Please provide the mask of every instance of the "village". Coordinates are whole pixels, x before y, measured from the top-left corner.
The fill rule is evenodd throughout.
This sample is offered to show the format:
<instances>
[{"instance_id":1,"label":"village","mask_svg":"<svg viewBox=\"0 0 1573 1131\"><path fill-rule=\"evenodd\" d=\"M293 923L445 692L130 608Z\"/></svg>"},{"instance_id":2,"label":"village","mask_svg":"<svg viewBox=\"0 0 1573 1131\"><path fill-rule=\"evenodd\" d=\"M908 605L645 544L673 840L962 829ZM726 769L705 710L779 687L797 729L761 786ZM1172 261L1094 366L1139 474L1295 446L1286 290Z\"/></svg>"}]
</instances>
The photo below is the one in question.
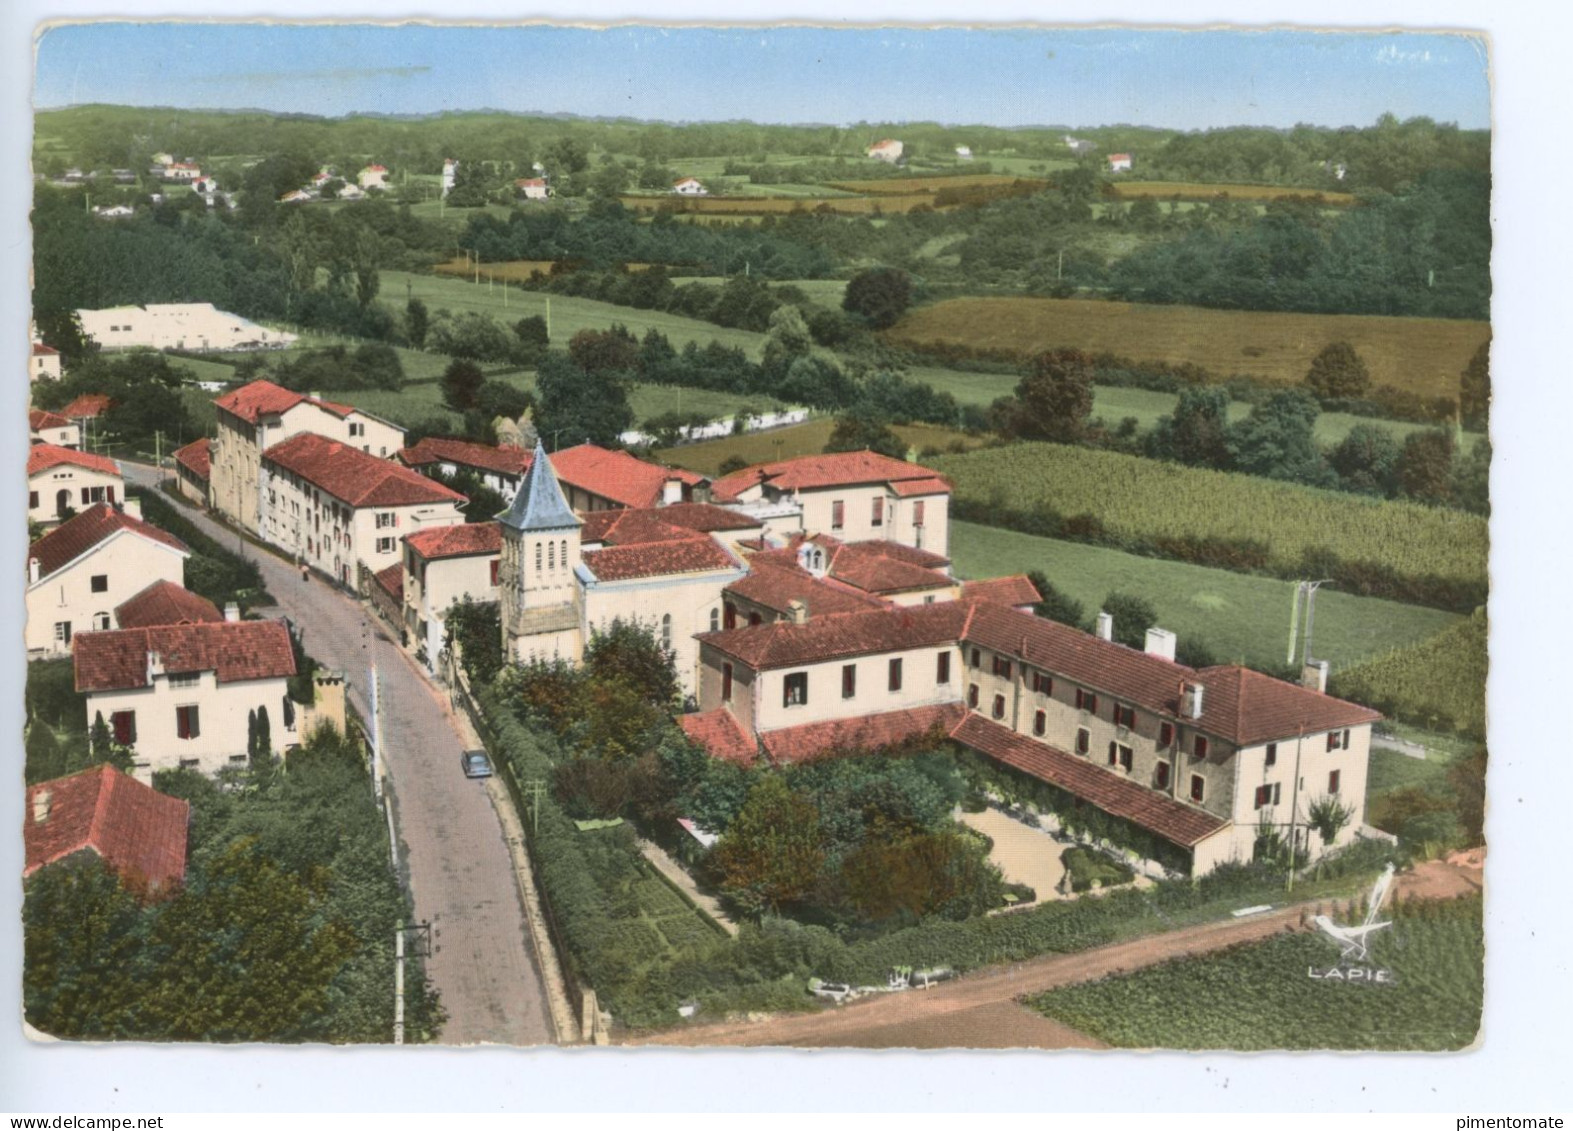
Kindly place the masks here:
<instances>
[{"instance_id":1,"label":"village","mask_svg":"<svg viewBox=\"0 0 1573 1131\"><path fill-rule=\"evenodd\" d=\"M64 1040L387 1044L1466 1049L1478 1034L1482 1002L1491 379L1489 130L1379 111L1359 125L954 124L864 116L840 126L478 111L330 116L66 103L35 116L25 609L24 1016L31 1033Z\"/></svg>"}]
</instances>

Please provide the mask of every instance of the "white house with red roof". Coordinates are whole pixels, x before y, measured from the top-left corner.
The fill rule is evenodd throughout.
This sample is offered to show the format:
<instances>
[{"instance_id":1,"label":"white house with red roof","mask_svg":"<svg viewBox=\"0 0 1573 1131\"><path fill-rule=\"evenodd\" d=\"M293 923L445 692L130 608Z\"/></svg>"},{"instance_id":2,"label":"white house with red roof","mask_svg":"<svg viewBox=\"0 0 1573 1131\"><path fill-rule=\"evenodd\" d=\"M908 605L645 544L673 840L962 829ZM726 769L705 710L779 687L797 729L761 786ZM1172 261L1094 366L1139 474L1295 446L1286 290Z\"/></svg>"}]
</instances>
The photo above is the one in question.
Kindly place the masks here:
<instances>
[{"instance_id":1,"label":"white house with red roof","mask_svg":"<svg viewBox=\"0 0 1573 1131\"><path fill-rule=\"evenodd\" d=\"M123 497L123 478L118 464L107 457L46 443L36 443L29 449L27 465L29 497L28 520L46 524L60 522L99 502L115 503Z\"/></svg>"},{"instance_id":2,"label":"white house with red roof","mask_svg":"<svg viewBox=\"0 0 1573 1131\"><path fill-rule=\"evenodd\" d=\"M73 658L76 690L85 695L88 726L102 715L116 743L132 747L136 777L147 779L159 769L189 768L210 774L246 763L251 718L266 710L275 753L294 745L300 713L288 698L288 679L297 673L287 627L279 620L213 622L86 633L74 641Z\"/></svg>"},{"instance_id":3,"label":"white house with red roof","mask_svg":"<svg viewBox=\"0 0 1573 1131\"><path fill-rule=\"evenodd\" d=\"M105 350L138 348L216 351L243 351L284 348L298 339L294 334L264 326L234 314L217 310L212 303L173 303L120 307L97 310L82 309L76 310L84 334Z\"/></svg>"},{"instance_id":4,"label":"white house with red roof","mask_svg":"<svg viewBox=\"0 0 1573 1131\"><path fill-rule=\"evenodd\" d=\"M340 441L312 432L300 432L263 450L257 491L261 499L259 530L262 538L343 585L360 586L362 569L372 574L402 561L402 538L426 528L456 525L465 521L459 507L468 500L462 495L390 459L381 458Z\"/></svg>"},{"instance_id":5,"label":"white house with red roof","mask_svg":"<svg viewBox=\"0 0 1573 1131\"><path fill-rule=\"evenodd\" d=\"M708 195L708 191L701 181L693 177L686 177L674 182L671 190L674 194L688 196L701 196Z\"/></svg>"},{"instance_id":6,"label":"white house with red roof","mask_svg":"<svg viewBox=\"0 0 1573 1131\"><path fill-rule=\"evenodd\" d=\"M28 786L23 830L25 850L24 880L44 868L86 852L96 855L118 875L125 887L147 898L170 894L179 887L185 875L190 803L158 792L105 763L72 775Z\"/></svg>"},{"instance_id":7,"label":"white house with red roof","mask_svg":"<svg viewBox=\"0 0 1573 1131\"><path fill-rule=\"evenodd\" d=\"M716 480L711 487L712 500L764 519L771 533L789 535L793 533L827 534L846 543L880 539L943 555L948 554L948 508L951 486L939 473L916 464L866 451L805 456L746 468Z\"/></svg>"},{"instance_id":8,"label":"white house with red roof","mask_svg":"<svg viewBox=\"0 0 1573 1131\"><path fill-rule=\"evenodd\" d=\"M316 433L379 458L393 458L404 446L404 429L358 409L289 390L267 380L255 380L216 399L216 428L209 450L209 504L253 534L267 537L263 526L262 451L302 433Z\"/></svg>"},{"instance_id":9,"label":"white house with red roof","mask_svg":"<svg viewBox=\"0 0 1573 1131\"><path fill-rule=\"evenodd\" d=\"M24 602L27 616L24 638L30 659L65 655L77 634L114 628L116 609L155 582L183 586L187 547L172 535L105 503L86 509L33 542L29 548Z\"/></svg>"},{"instance_id":10,"label":"white house with red roof","mask_svg":"<svg viewBox=\"0 0 1573 1131\"><path fill-rule=\"evenodd\" d=\"M720 744L716 756L743 759L750 736L763 756L779 764L876 748L930 732L951 738L1025 778L1046 784L1125 822L1152 857L1173 870L1199 875L1231 860L1251 860L1261 828L1271 827L1307 861L1361 836L1370 734L1377 712L1327 695L1319 683L1301 687L1232 664L1196 670L1174 661L1174 635L1153 627L1141 651L1012 608L1025 591L1013 585L977 590L986 598L858 611L822 611L700 635L699 716L683 724L691 737ZM1348 818L1330 845L1308 827L1312 805L1343 805Z\"/></svg>"},{"instance_id":11,"label":"white house with red roof","mask_svg":"<svg viewBox=\"0 0 1573 1131\"><path fill-rule=\"evenodd\" d=\"M39 409L30 409L29 414L30 438L34 443L43 443L66 449L79 449L81 441L81 429L78 423L56 413Z\"/></svg>"},{"instance_id":12,"label":"white house with red roof","mask_svg":"<svg viewBox=\"0 0 1573 1131\"><path fill-rule=\"evenodd\" d=\"M176 450L172 455L176 471L176 485L181 494L197 505L208 506L211 465L211 439L204 437Z\"/></svg>"},{"instance_id":13,"label":"white house with red roof","mask_svg":"<svg viewBox=\"0 0 1573 1131\"><path fill-rule=\"evenodd\" d=\"M31 381L48 380L59 380L62 375L62 363L61 356L57 350L38 341L33 341L31 345L31 352L29 374Z\"/></svg>"},{"instance_id":14,"label":"white house with red roof","mask_svg":"<svg viewBox=\"0 0 1573 1131\"><path fill-rule=\"evenodd\" d=\"M412 446L398 452L397 457L401 463L425 474L436 472L451 476L461 471L473 473L488 487L502 495L505 501L511 501L530 465L531 454L523 449L507 445L493 446L444 437L425 437Z\"/></svg>"},{"instance_id":15,"label":"white house with red roof","mask_svg":"<svg viewBox=\"0 0 1573 1131\"><path fill-rule=\"evenodd\" d=\"M1115 153L1108 156L1107 162L1109 172L1114 173L1131 171L1133 162L1131 155L1127 153Z\"/></svg>"},{"instance_id":16,"label":"white house with red roof","mask_svg":"<svg viewBox=\"0 0 1573 1131\"><path fill-rule=\"evenodd\" d=\"M162 177L165 181L179 183L190 183L202 179L202 171L199 164L188 162L169 162L162 165Z\"/></svg>"},{"instance_id":17,"label":"white house with red roof","mask_svg":"<svg viewBox=\"0 0 1573 1131\"><path fill-rule=\"evenodd\" d=\"M893 164L898 163L902 158L904 151L904 145L901 141L893 139L883 139L868 147L865 154L870 158Z\"/></svg>"},{"instance_id":18,"label":"white house with red roof","mask_svg":"<svg viewBox=\"0 0 1573 1131\"><path fill-rule=\"evenodd\" d=\"M444 643L446 614L455 603L465 600L484 603L497 601L502 532L496 521L428 528L405 536L399 588L400 624L407 635L407 644L432 672L437 670Z\"/></svg>"},{"instance_id":19,"label":"white house with red roof","mask_svg":"<svg viewBox=\"0 0 1573 1131\"><path fill-rule=\"evenodd\" d=\"M357 175L357 183L362 190L384 190L388 189L387 180L390 171L382 164L371 164L361 169Z\"/></svg>"},{"instance_id":20,"label":"white house with red roof","mask_svg":"<svg viewBox=\"0 0 1573 1131\"><path fill-rule=\"evenodd\" d=\"M542 177L516 179L514 183L516 195L522 199L531 200L547 200L550 194L548 182Z\"/></svg>"}]
</instances>

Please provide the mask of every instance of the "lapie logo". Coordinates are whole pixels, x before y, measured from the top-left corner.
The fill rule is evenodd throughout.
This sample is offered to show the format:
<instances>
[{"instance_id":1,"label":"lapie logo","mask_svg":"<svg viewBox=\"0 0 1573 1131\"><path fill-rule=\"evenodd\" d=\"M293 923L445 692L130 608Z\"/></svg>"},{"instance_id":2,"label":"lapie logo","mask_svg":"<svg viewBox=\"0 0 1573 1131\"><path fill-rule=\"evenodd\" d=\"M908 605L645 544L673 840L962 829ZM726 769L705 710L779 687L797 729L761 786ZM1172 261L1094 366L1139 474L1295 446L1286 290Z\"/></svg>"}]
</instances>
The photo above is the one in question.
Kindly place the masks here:
<instances>
[{"instance_id":1,"label":"lapie logo","mask_svg":"<svg viewBox=\"0 0 1573 1131\"><path fill-rule=\"evenodd\" d=\"M1340 947L1338 963L1328 968L1307 967L1308 977L1317 980L1376 985L1391 985L1397 982L1396 974L1390 969L1368 965L1370 935L1391 925L1391 920L1378 921L1377 917L1392 885L1395 869L1390 863L1373 886L1364 920L1358 924L1344 925L1336 923L1328 915L1317 915L1312 919L1321 934Z\"/></svg>"}]
</instances>

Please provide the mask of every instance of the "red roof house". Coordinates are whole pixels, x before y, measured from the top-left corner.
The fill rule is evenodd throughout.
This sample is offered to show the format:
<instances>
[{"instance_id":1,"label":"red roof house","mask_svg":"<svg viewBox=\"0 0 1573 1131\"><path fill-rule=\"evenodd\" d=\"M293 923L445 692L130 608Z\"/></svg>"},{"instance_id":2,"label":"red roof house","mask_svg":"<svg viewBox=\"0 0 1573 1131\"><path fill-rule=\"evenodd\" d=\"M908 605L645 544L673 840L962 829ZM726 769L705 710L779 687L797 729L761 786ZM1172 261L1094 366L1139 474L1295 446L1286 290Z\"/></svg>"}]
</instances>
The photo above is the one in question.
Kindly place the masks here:
<instances>
[{"instance_id":1,"label":"red roof house","mask_svg":"<svg viewBox=\"0 0 1573 1131\"><path fill-rule=\"evenodd\" d=\"M568 491L571 505L580 510L602 509L605 505L645 508L688 499L694 487L708 482L706 477L684 469L670 468L640 460L625 452L606 449L589 443L555 452L550 457L553 469L562 486ZM680 497L670 498L668 491Z\"/></svg>"},{"instance_id":2,"label":"red roof house","mask_svg":"<svg viewBox=\"0 0 1573 1131\"><path fill-rule=\"evenodd\" d=\"M224 621L224 616L211 601L169 581L162 580L153 583L116 607L114 611L115 623L119 629L144 628L154 626Z\"/></svg>"},{"instance_id":3,"label":"red roof house","mask_svg":"<svg viewBox=\"0 0 1573 1131\"><path fill-rule=\"evenodd\" d=\"M264 460L293 473L352 507L388 507L445 502L465 503L466 497L394 461L382 459L338 441L313 433L303 432L268 448L263 454Z\"/></svg>"},{"instance_id":4,"label":"red roof house","mask_svg":"<svg viewBox=\"0 0 1573 1131\"><path fill-rule=\"evenodd\" d=\"M132 888L152 894L167 893L184 880L190 807L186 801L164 795L110 766L102 765L65 777L29 786L24 829L25 855L24 878L44 867L83 851L96 853Z\"/></svg>"}]
</instances>

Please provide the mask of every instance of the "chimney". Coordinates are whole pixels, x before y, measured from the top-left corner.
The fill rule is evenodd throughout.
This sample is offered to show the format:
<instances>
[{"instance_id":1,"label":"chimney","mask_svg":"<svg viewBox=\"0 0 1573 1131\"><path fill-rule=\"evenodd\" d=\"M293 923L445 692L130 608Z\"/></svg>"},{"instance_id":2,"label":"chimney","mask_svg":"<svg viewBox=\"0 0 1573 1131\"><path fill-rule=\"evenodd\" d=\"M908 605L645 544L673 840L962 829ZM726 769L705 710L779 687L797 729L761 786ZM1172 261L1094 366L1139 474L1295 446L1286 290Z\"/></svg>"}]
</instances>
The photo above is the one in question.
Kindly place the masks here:
<instances>
[{"instance_id":1,"label":"chimney","mask_svg":"<svg viewBox=\"0 0 1573 1131\"><path fill-rule=\"evenodd\" d=\"M122 504L122 512L133 519L141 520L143 516L142 511L141 500L137 498L128 497L123 499Z\"/></svg>"},{"instance_id":2,"label":"chimney","mask_svg":"<svg viewBox=\"0 0 1573 1131\"><path fill-rule=\"evenodd\" d=\"M322 398L320 391L311 391L306 395L311 399L320 401Z\"/></svg>"},{"instance_id":3,"label":"chimney","mask_svg":"<svg viewBox=\"0 0 1573 1131\"><path fill-rule=\"evenodd\" d=\"M1329 662L1324 660L1318 661L1308 661L1303 665L1300 682L1303 687L1321 693L1326 694L1329 669Z\"/></svg>"},{"instance_id":4,"label":"chimney","mask_svg":"<svg viewBox=\"0 0 1573 1131\"><path fill-rule=\"evenodd\" d=\"M28 561L29 583L35 583L39 581L41 573L41 565L39 560L35 557L31 557Z\"/></svg>"},{"instance_id":5,"label":"chimney","mask_svg":"<svg viewBox=\"0 0 1573 1131\"><path fill-rule=\"evenodd\" d=\"M1098 638L1107 641L1112 641L1113 621L1112 615L1100 610L1096 619L1096 627L1095 631Z\"/></svg>"},{"instance_id":6,"label":"chimney","mask_svg":"<svg viewBox=\"0 0 1573 1131\"><path fill-rule=\"evenodd\" d=\"M662 506L678 504L682 502L682 480L673 478L665 480L663 484L662 501Z\"/></svg>"},{"instance_id":7,"label":"chimney","mask_svg":"<svg viewBox=\"0 0 1573 1131\"><path fill-rule=\"evenodd\" d=\"M32 819L35 824L42 824L47 821L50 814L52 797L50 789L40 789L34 794L32 806Z\"/></svg>"},{"instance_id":8,"label":"chimney","mask_svg":"<svg viewBox=\"0 0 1573 1131\"><path fill-rule=\"evenodd\" d=\"M788 601L789 614L792 625L801 625L807 623L808 613L806 603L799 599L792 599Z\"/></svg>"},{"instance_id":9,"label":"chimney","mask_svg":"<svg viewBox=\"0 0 1573 1131\"><path fill-rule=\"evenodd\" d=\"M1199 719L1203 713L1204 705L1204 687L1200 684L1186 684L1182 704L1182 714L1186 717L1192 719Z\"/></svg>"},{"instance_id":10,"label":"chimney","mask_svg":"<svg viewBox=\"0 0 1573 1131\"><path fill-rule=\"evenodd\" d=\"M229 601L224 607L224 620L227 622L238 622L241 618L239 606L235 601Z\"/></svg>"},{"instance_id":11,"label":"chimney","mask_svg":"<svg viewBox=\"0 0 1573 1131\"><path fill-rule=\"evenodd\" d=\"M1147 629L1144 649L1146 653L1174 663L1176 654L1176 637L1174 633L1155 626Z\"/></svg>"},{"instance_id":12,"label":"chimney","mask_svg":"<svg viewBox=\"0 0 1573 1131\"><path fill-rule=\"evenodd\" d=\"M147 654L147 683L150 687L157 676L164 674L164 668L161 655L158 651L150 649Z\"/></svg>"}]
</instances>

